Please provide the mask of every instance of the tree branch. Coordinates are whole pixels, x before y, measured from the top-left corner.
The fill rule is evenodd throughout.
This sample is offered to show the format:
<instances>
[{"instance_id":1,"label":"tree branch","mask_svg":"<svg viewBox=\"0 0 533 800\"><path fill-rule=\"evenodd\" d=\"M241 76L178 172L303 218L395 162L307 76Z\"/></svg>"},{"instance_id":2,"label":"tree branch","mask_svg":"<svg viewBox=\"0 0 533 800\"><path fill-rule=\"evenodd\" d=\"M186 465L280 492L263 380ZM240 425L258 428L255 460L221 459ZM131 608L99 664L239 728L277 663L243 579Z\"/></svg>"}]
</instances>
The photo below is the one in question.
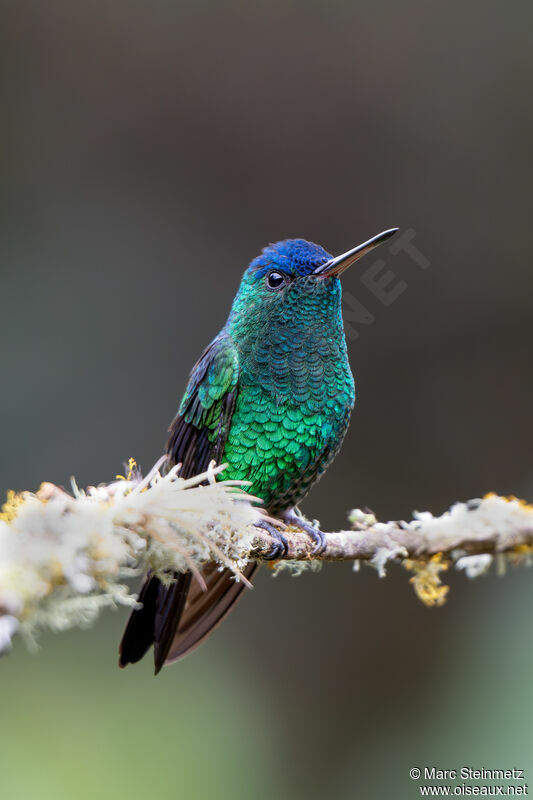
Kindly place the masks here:
<instances>
[{"instance_id":1,"label":"tree branch","mask_svg":"<svg viewBox=\"0 0 533 800\"><path fill-rule=\"evenodd\" d=\"M242 569L249 559L264 559L272 549L273 539L269 533L253 524L265 516L244 489L246 482L215 480L224 467L211 467L207 472L187 481L179 478L179 466L162 475L163 457L144 479L131 459L128 475L108 484L80 491L73 482L72 494L52 484L43 484L37 493L10 493L0 515L0 652L8 650L13 636L18 630L31 640L36 628L60 629L89 622L105 606L138 605L124 579L151 570L167 581L171 572L192 570L201 584L200 565L213 561L234 571L236 580L243 580ZM529 563L533 550L533 507L516 499L488 495L481 500L458 503L438 518L427 512L414 515L413 521L378 523L373 515L356 510L350 513L351 530L327 533L325 551L316 555L312 539L295 526L284 529L289 552L274 568L291 567L296 571L329 560L371 564L382 577L389 562L400 563L413 574L410 579L419 598L428 605L442 605L449 588L441 583L441 573L453 565L472 578L486 571L496 557L500 567L508 563Z\"/></svg>"},{"instance_id":2,"label":"tree branch","mask_svg":"<svg viewBox=\"0 0 533 800\"><path fill-rule=\"evenodd\" d=\"M429 558L439 553L445 554L454 562L466 556L485 554L495 555L533 546L533 508L518 499L489 495L484 498L456 504L439 518L428 513L418 514L411 523L396 521L381 523L373 515L357 510L351 511L352 530L325 533L326 547L318 556L314 552L314 542L302 529L289 528L284 533L288 542L288 551L284 558L288 560L317 559L331 561L352 560L373 562L381 551L389 551L391 558ZM265 558L275 542L269 533L260 529L254 536L250 558Z\"/></svg>"}]
</instances>

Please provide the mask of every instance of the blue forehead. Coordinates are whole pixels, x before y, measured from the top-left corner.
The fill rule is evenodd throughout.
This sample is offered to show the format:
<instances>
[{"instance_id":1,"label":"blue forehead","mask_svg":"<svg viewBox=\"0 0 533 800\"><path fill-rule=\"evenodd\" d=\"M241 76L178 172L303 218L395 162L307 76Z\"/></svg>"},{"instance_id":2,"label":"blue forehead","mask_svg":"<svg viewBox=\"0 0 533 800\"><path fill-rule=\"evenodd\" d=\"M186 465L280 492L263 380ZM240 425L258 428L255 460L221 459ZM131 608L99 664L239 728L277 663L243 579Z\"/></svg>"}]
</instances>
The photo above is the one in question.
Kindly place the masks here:
<instances>
[{"instance_id":1,"label":"blue forehead","mask_svg":"<svg viewBox=\"0 0 533 800\"><path fill-rule=\"evenodd\" d=\"M276 267L287 274L294 276L304 276L310 274L319 266L330 260L331 256L320 246L302 239L288 239L270 245L264 248L260 256L253 260L247 270L254 273L257 278L262 277L268 270Z\"/></svg>"}]
</instances>

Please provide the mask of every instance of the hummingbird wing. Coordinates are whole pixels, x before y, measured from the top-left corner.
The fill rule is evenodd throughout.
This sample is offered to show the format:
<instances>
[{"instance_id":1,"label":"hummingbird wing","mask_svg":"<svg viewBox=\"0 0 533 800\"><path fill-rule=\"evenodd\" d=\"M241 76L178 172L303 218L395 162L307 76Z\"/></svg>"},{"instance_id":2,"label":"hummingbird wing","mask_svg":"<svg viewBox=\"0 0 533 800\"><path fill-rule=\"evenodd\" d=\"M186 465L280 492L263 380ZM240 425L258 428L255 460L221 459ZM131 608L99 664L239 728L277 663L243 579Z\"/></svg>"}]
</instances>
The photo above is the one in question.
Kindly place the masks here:
<instances>
[{"instance_id":1,"label":"hummingbird wing","mask_svg":"<svg viewBox=\"0 0 533 800\"><path fill-rule=\"evenodd\" d=\"M169 427L169 437L167 443L167 453L172 464L181 463L180 476L187 478L205 471L211 460L219 461L225 446L230 426L238 389L239 366L238 353L229 335L222 333L209 345L193 368L187 388L180 405L178 413Z\"/></svg>"},{"instance_id":2,"label":"hummingbird wing","mask_svg":"<svg viewBox=\"0 0 533 800\"><path fill-rule=\"evenodd\" d=\"M208 636L230 610L244 588L244 584L235 582L232 570L219 571L214 565L207 565L202 570L206 591L191 581L191 573L176 573L174 582L165 587L156 576L149 576L138 596L144 607L132 612L121 642L119 664L123 666L139 661L153 643L156 675L162 666L184 656ZM239 364L237 351L229 335L223 332L208 347L192 369L189 382L178 412L170 426L167 450L170 464L181 463L180 475L185 478L202 473L207 469L211 460L220 461L228 435L238 391ZM245 577L250 577L257 565L251 563L245 569Z\"/></svg>"}]
</instances>

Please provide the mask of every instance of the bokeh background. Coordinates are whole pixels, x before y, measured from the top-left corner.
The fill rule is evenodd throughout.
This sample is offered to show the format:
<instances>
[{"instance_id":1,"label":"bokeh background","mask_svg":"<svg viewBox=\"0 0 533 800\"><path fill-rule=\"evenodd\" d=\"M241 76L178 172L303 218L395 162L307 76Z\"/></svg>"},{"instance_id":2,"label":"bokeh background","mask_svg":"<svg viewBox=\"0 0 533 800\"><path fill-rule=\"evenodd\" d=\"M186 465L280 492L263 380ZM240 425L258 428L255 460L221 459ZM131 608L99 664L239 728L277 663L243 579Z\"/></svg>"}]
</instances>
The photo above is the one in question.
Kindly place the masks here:
<instances>
[{"instance_id":1,"label":"bokeh background","mask_svg":"<svg viewBox=\"0 0 533 800\"><path fill-rule=\"evenodd\" d=\"M85 3L4 0L0 12L2 74L1 287L2 388L0 394L0 490L34 488L44 479L66 484L73 473L81 485L112 478L130 455L147 469L160 454L191 365L224 322L242 271L265 243L301 235L338 254L388 226L410 227L430 266L423 271L404 253L384 258L407 289L387 308L363 285L355 267L343 283L374 319L349 344L359 395L352 424L340 457L303 506L328 529L343 525L350 507L368 505L383 518L406 518L414 508L442 512L451 502L495 491L533 499L530 218L531 184L531 3L405 1L228 3L103 0ZM355 576L348 565L334 565L297 579L261 572L255 589L204 647L154 680L149 660L119 673L115 652L127 612L108 613L89 631L43 635L37 657L18 645L0 664L0 765L2 798L246 798L416 798L419 790L407 775L411 766L522 768L533 783L531 575L523 569L470 582L453 575L449 604L437 611L420 606L404 572L394 568L385 582L368 569Z\"/></svg>"}]
</instances>

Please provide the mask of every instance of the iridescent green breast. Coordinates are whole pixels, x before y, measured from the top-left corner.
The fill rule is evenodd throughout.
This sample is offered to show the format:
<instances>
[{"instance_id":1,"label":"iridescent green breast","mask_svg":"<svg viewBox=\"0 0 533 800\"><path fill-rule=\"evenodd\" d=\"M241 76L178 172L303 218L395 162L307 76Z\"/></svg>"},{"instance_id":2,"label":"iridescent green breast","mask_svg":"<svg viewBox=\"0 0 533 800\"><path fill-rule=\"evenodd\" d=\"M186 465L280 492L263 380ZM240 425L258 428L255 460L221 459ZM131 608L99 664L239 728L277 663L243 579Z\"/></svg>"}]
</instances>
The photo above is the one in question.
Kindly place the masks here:
<instances>
[{"instance_id":1,"label":"iridescent green breast","mask_svg":"<svg viewBox=\"0 0 533 800\"><path fill-rule=\"evenodd\" d=\"M239 387L228 437L222 456L229 465L223 477L251 480L250 492L260 497L271 512L281 511L298 503L324 471L339 450L347 429L355 398L354 384L348 361L340 308L340 284L326 295L311 292L295 297L294 306L299 314L268 319L268 328L254 324L250 316L229 329L239 355Z\"/></svg>"},{"instance_id":2,"label":"iridescent green breast","mask_svg":"<svg viewBox=\"0 0 533 800\"><path fill-rule=\"evenodd\" d=\"M230 431L222 458L229 465L223 478L251 480L252 484L248 491L261 498L273 514L297 504L323 472L339 450L347 428L352 405L348 394L342 399L329 398L329 406L321 412L310 413L305 405L273 402L271 396L265 390L248 387L239 393Z\"/></svg>"}]
</instances>

